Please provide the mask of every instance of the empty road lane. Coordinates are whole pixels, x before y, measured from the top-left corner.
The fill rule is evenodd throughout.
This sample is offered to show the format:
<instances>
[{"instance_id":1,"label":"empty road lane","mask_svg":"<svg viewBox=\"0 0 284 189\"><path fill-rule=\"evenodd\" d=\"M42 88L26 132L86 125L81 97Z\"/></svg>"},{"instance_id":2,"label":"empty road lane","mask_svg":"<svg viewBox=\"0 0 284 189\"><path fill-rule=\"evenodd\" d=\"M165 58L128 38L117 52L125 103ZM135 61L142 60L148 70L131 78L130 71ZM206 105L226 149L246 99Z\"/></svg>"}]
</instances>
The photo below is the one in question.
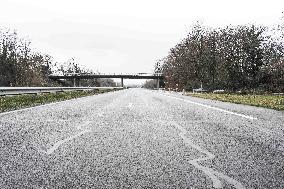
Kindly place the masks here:
<instances>
[{"instance_id":1,"label":"empty road lane","mask_svg":"<svg viewBox=\"0 0 284 189\"><path fill-rule=\"evenodd\" d=\"M51 104L0 114L0 188L238 188L284 188L284 112L220 102L184 96L174 93L141 89L129 89Z\"/></svg>"}]
</instances>

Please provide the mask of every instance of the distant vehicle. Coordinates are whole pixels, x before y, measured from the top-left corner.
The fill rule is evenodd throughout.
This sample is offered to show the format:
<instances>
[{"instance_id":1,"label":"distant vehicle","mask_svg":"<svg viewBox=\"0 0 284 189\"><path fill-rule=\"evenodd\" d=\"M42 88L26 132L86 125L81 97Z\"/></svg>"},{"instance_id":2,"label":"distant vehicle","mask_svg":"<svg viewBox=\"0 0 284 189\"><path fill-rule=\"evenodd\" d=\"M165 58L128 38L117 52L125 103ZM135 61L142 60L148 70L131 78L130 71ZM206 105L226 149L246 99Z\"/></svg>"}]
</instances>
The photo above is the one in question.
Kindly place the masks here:
<instances>
[{"instance_id":1,"label":"distant vehicle","mask_svg":"<svg viewBox=\"0 0 284 189\"><path fill-rule=\"evenodd\" d=\"M83 74L79 73L67 73L64 75L69 76L79 76Z\"/></svg>"},{"instance_id":2,"label":"distant vehicle","mask_svg":"<svg viewBox=\"0 0 284 189\"><path fill-rule=\"evenodd\" d=\"M199 93L206 92L208 91L202 88L197 88L199 89L193 89L193 93L196 93L194 92Z\"/></svg>"},{"instance_id":3,"label":"distant vehicle","mask_svg":"<svg viewBox=\"0 0 284 189\"><path fill-rule=\"evenodd\" d=\"M136 73L139 75L144 75L149 73Z\"/></svg>"},{"instance_id":4,"label":"distant vehicle","mask_svg":"<svg viewBox=\"0 0 284 189\"><path fill-rule=\"evenodd\" d=\"M227 92L224 90L214 90L213 93L221 94Z\"/></svg>"},{"instance_id":5,"label":"distant vehicle","mask_svg":"<svg viewBox=\"0 0 284 189\"><path fill-rule=\"evenodd\" d=\"M161 76L163 74L161 73L155 73L152 75L157 76Z\"/></svg>"}]
</instances>

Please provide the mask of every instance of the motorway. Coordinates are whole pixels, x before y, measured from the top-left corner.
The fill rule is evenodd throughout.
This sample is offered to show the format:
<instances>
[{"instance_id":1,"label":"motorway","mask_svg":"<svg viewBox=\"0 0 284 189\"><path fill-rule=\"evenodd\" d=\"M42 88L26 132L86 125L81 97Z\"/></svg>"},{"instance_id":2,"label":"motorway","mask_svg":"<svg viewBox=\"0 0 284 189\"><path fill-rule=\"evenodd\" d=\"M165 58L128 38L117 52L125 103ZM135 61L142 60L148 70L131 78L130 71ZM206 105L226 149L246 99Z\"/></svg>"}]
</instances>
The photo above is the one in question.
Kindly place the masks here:
<instances>
[{"instance_id":1,"label":"motorway","mask_svg":"<svg viewBox=\"0 0 284 189\"><path fill-rule=\"evenodd\" d=\"M206 100L163 91L152 91L144 89L128 89L30 108L0 114L0 188L148 188L267 188L280 189L284 188L284 112L249 106Z\"/></svg>"}]
</instances>

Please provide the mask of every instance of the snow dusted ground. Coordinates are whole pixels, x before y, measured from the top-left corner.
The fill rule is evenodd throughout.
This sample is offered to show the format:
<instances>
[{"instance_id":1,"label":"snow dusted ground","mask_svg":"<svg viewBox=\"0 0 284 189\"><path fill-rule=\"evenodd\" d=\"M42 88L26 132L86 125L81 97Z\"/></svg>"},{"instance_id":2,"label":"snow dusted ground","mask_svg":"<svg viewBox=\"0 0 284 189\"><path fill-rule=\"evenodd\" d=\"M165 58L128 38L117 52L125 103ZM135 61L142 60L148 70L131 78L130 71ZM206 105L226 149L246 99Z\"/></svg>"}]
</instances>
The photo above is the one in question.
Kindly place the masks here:
<instances>
[{"instance_id":1,"label":"snow dusted ground","mask_svg":"<svg viewBox=\"0 0 284 189\"><path fill-rule=\"evenodd\" d=\"M129 89L55 103L17 111L0 114L0 188L170 188L284 188L284 113L277 111L254 107L214 101L184 96L180 94L161 91L153 91L142 89Z\"/></svg>"}]
</instances>

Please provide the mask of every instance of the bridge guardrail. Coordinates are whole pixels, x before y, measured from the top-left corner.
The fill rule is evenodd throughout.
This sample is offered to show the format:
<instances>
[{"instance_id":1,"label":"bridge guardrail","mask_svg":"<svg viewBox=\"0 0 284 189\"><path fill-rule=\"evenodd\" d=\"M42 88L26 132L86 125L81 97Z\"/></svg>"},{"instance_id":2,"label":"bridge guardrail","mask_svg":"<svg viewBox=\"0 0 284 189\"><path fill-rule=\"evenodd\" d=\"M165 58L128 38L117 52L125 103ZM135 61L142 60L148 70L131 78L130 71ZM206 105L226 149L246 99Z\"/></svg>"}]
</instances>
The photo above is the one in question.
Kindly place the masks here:
<instances>
[{"instance_id":1,"label":"bridge guardrail","mask_svg":"<svg viewBox=\"0 0 284 189\"><path fill-rule=\"evenodd\" d=\"M49 93L56 92L75 91L93 90L114 89L122 89L122 87L0 87L0 96L12 95L29 94Z\"/></svg>"}]
</instances>

